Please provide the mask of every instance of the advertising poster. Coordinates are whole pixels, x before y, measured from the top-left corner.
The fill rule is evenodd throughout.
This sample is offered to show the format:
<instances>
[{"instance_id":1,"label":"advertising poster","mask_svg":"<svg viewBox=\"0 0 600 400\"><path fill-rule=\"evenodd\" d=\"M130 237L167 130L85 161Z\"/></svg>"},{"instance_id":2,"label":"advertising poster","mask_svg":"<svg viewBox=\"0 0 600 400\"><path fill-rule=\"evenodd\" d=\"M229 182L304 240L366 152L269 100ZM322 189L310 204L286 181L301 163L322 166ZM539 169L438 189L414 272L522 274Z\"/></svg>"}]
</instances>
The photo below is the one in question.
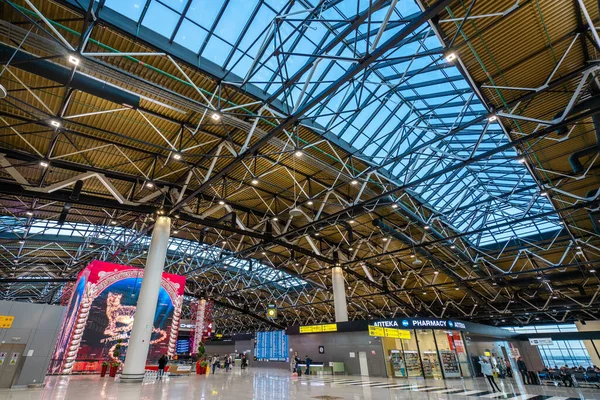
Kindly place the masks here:
<instances>
[{"instance_id":1,"label":"advertising poster","mask_svg":"<svg viewBox=\"0 0 600 400\"><path fill-rule=\"evenodd\" d=\"M67 312L55 349L49 369L49 373L58 374L67 374L87 367L81 366L98 361L123 362L127 353L128 341L133 324L136 306L143 278L143 269L98 261L94 261L81 272L72 293ZM164 273L152 330L148 360L156 360L163 354L175 355L177 338L186 277ZM114 350L119 343L121 346L119 357L114 357Z\"/></svg>"}]
</instances>

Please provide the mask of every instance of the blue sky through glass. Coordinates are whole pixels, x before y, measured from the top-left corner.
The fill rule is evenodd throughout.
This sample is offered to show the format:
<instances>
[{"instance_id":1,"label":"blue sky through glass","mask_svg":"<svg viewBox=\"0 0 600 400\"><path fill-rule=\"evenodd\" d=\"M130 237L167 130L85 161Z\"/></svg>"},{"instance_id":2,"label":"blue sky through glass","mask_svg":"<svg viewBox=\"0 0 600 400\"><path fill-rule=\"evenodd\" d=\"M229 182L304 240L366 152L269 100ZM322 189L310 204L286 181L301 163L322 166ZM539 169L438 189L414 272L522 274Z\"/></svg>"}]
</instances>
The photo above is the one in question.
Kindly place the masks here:
<instances>
[{"instance_id":1,"label":"blue sky through glass","mask_svg":"<svg viewBox=\"0 0 600 400\"><path fill-rule=\"evenodd\" d=\"M560 229L560 224L556 217L535 218L537 214L553 210L551 203L540 194L535 181L527 169L516 161L517 153L511 149L479 162L450 171L458 163L507 143L509 139L498 123L473 122L488 112L454 64L445 61L443 45L427 23L421 27L363 73L308 112L303 121L312 124L316 123L356 149L356 156L384 169L402 185L436 173L440 175L411 188L412 194L434 209L440 218L460 232L475 232L467 237L474 246L481 246ZM325 7L313 10L317 1L293 2L278 0L190 0L123 0L106 0L106 6L174 41L235 75L228 75L228 81L246 80L270 94L277 93L283 83L346 27L370 2L357 0L327 1ZM370 23L364 23L330 51L318 64L301 99L306 73L297 84L277 97L291 109L315 96L346 72L356 59L364 57L389 9L385 7L372 13ZM420 10L415 1L399 1L378 43L383 43L403 28ZM472 122L469 127L453 132L455 128ZM523 217L532 217L526 222L512 222Z\"/></svg>"}]
</instances>

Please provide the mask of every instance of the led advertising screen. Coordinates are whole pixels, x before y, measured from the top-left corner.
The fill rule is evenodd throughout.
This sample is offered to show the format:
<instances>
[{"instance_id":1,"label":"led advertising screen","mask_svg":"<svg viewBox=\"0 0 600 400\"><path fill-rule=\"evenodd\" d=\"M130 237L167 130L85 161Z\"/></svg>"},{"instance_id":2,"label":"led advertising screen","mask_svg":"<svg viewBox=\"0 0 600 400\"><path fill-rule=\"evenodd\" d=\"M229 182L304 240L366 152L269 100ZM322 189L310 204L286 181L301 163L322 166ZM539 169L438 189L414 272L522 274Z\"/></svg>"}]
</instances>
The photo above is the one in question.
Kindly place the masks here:
<instances>
[{"instance_id":1,"label":"led advertising screen","mask_svg":"<svg viewBox=\"0 0 600 400\"><path fill-rule=\"evenodd\" d=\"M98 261L94 261L81 272L74 288L65 320L51 362L49 373L70 373L79 370L79 364L97 361L124 361L127 350L129 336L133 325L136 306L143 278L143 269ZM186 277L170 274L163 274L150 342L148 361L155 361L163 354L175 355L177 338ZM120 357L114 357L114 351L117 344L121 344Z\"/></svg>"},{"instance_id":2,"label":"led advertising screen","mask_svg":"<svg viewBox=\"0 0 600 400\"><path fill-rule=\"evenodd\" d=\"M256 338L255 356L257 360L266 361L264 360L273 361L288 361L288 337L283 330L281 331L276 331L258 332Z\"/></svg>"}]
</instances>

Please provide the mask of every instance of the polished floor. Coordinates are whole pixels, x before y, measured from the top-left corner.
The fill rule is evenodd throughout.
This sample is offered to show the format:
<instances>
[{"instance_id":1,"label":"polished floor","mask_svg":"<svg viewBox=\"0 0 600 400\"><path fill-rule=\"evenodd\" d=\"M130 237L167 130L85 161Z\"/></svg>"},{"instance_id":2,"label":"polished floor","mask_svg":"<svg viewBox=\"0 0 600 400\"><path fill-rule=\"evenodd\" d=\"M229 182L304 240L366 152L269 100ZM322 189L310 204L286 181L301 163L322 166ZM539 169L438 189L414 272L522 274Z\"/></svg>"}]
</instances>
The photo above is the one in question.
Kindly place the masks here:
<instances>
[{"instance_id":1,"label":"polished floor","mask_svg":"<svg viewBox=\"0 0 600 400\"><path fill-rule=\"evenodd\" d=\"M237 368L228 373L221 371L209 376L173 377L160 381L148 379L142 384L124 384L107 377L92 376L48 377L44 389L24 389L0 390L0 400L76 400L99 399L121 400L128 399L168 399L277 400L312 399L329 400L342 399L355 400L414 399L424 400L433 399L482 399L547 400L600 399L600 389L590 389L521 385L510 379L498 380L503 393L492 393L483 379L449 380L395 379L348 376L312 376L292 377L287 371L274 369L253 369L241 370Z\"/></svg>"}]
</instances>

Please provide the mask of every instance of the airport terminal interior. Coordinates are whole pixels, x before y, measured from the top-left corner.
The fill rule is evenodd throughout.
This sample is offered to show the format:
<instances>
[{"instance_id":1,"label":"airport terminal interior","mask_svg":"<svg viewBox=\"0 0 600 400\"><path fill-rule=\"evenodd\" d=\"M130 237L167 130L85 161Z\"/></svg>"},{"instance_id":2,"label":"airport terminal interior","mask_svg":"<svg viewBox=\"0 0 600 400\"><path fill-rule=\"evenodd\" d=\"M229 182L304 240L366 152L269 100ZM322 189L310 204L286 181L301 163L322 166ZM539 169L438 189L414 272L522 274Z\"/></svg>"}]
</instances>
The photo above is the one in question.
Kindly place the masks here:
<instances>
[{"instance_id":1,"label":"airport terminal interior","mask_svg":"<svg viewBox=\"0 0 600 400\"><path fill-rule=\"evenodd\" d=\"M600 2L592 0L0 0L0 400L97 399L475 399L555 400L600 399Z\"/></svg>"}]
</instances>

